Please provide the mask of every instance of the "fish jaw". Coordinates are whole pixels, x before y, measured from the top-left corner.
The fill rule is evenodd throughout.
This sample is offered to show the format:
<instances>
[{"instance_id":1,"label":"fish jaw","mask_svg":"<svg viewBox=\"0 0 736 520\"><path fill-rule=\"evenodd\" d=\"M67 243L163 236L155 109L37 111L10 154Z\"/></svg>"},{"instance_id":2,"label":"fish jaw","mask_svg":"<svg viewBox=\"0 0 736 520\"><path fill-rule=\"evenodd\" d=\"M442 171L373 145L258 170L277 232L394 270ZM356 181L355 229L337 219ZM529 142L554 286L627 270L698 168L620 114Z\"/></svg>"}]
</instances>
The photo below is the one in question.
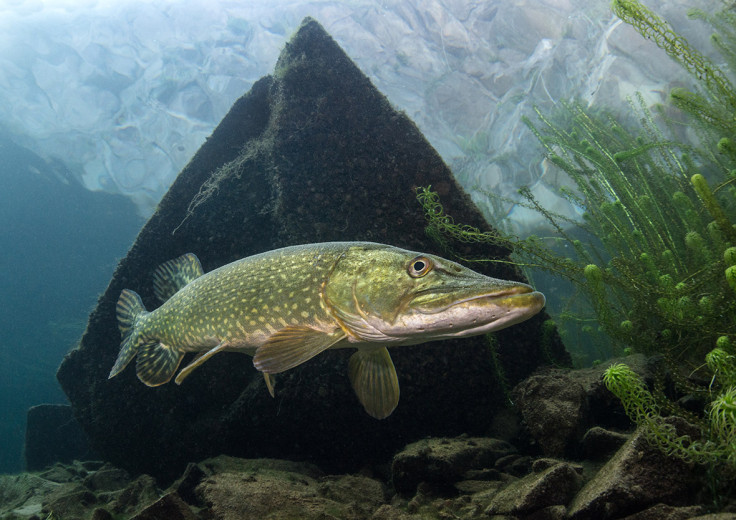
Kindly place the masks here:
<instances>
[{"instance_id":1,"label":"fish jaw","mask_svg":"<svg viewBox=\"0 0 736 520\"><path fill-rule=\"evenodd\" d=\"M419 301L412 304L391 323L365 317L372 327L379 331L395 345L410 345L450 338L469 337L503 329L526 320L538 313L545 305L545 296L526 284L519 283L499 290L463 297L459 297L452 302L433 305Z\"/></svg>"},{"instance_id":2,"label":"fish jaw","mask_svg":"<svg viewBox=\"0 0 736 520\"><path fill-rule=\"evenodd\" d=\"M420 307L405 320L404 327L408 330L415 330L414 334L420 336L428 336L431 340L472 336L499 330L524 321L538 313L546 303L544 295L525 284L518 284L499 293L491 293L477 296L458 301L442 309L424 309Z\"/></svg>"}]
</instances>

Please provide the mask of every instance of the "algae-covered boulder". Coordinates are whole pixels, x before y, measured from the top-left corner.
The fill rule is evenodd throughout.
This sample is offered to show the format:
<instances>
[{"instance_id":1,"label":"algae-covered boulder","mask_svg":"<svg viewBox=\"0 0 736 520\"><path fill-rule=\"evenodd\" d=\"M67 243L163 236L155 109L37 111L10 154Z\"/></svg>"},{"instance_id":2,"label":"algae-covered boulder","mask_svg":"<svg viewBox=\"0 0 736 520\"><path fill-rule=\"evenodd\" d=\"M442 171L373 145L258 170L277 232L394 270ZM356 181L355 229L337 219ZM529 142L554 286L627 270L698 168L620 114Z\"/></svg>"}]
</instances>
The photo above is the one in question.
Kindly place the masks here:
<instances>
[{"instance_id":1,"label":"algae-covered boulder","mask_svg":"<svg viewBox=\"0 0 736 520\"><path fill-rule=\"evenodd\" d=\"M516 453L516 448L502 440L482 437L474 438L464 436L452 439L442 438L423 439L407 446L393 457L391 471L391 480L395 489L401 493L413 492L421 482L438 483L454 483L467 476L468 472L491 469L499 459Z\"/></svg>"},{"instance_id":2,"label":"algae-covered boulder","mask_svg":"<svg viewBox=\"0 0 736 520\"><path fill-rule=\"evenodd\" d=\"M547 468L528 475L523 478L512 483L494 496L485 511L486 515L511 515L519 517L554 506L564 506L572 499L582 480L575 467L565 462L557 462Z\"/></svg>"},{"instance_id":3,"label":"algae-covered boulder","mask_svg":"<svg viewBox=\"0 0 736 520\"><path fill-rule=\"evenodd\" d=\"M461 222L488 229L479 212L455 182L447 167L406 115L396 111L316 22L307 18L281 54L273 75L260 80L233 107L174 183L120 265L90 318L78 348L68 354L57 374L95 453L130 471L147 473L166 479L181 474L187 463L222 453L244 457L276 457L315 461L329 471L353 469L388 456L406 443L428 435L478 434L488 429L494 413L506 400L498 375L502 370L507 384L514 384L551 356L564 361L567 355L559 343L539 347L541 316L496 334L495 355L484 336L397 349L392 353L401 385L401 403L390 417L379 422L366 414L353 394L347 376L347 351L326 352L301 366L277 376L275 399L270 397L249 356L236 353L217 354L179 386L171 383L151 389L137 380L131 367L112 380L106 378L118 352L120 339L115 316L116 300L124 287L139 292L148 310L157 307L150 276L158 264L189 251L197 253L206 271L248 255L292 244L337 240L366 240L442 254L424 232L424 214L415 199L414 187L430 185L439 192L446 210ZM505 263L480 266L487 275L516 280L521 276ZM462 254L505 258L509 251L455 244Z\"/></svg>"},{"instance_id":4,"label":"algae-covered boulder","mask_svg":"<svg viewBox=\"0 0 736 520\"><path fill-rule=\"evenodd\" d=\"M86 439L77 421L73 417L71 407L67 405L44 404L31 407L28 411L24 454L28 471L40 470L57 462L70 462L75 459L89 458L89 454Z\"/></svg>"},{"instance_id":5,"label":"algae-covered boulder","mask_svg":"<svg viewBox=\"0 0 736 520\"><path fill-rule=\"evenodd\" d=\"M370 518L373 511L385 503L385 490L381 482L365 476L357 475L324 476L313 466L283 461L262 459L258 460L245 460L226 457L219 457L204 461L198 465L208 473L196 487L197 505L207 507L208 518L223 519L256 520L266 518L297 518L305 520L331 518Z\"/></svg>"},{"instance_id":6,"label":"algae-covered boulder","mask_svg":"<svg viewBox=\"0 0 736 520\"><path fill-rule=\"evenodd\" d=\"M603 520L623 518L657 504L664 504L672 506L688 506L694 504L700 484L698 471L693 465L673 456L666 455L649 441L644 427L640 427L633 435L575 496L568 510L569 519L578 520L594 518ZM678 435L697 435L697 429L679 417L671 417L666 420L675 430Z\"/></svg>"}]
</instances>

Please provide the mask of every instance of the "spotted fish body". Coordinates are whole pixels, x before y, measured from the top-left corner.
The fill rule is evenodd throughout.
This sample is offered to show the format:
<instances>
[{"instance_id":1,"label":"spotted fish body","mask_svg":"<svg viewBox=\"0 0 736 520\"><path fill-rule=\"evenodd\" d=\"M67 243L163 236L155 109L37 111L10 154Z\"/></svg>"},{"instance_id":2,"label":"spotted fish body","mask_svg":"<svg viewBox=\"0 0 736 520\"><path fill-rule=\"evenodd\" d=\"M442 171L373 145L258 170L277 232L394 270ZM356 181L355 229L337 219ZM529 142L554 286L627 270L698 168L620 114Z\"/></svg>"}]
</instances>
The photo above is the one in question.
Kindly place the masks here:
<instances>
[{"instance_id":1,"label":"spotted fish body","mask_svg":"<svg viewBox=\"0 0 736 520\"><path fill-rule=\"evenodd\" d=\"M365 242L336 242L289 247L247 257L204 274L196 256L188 254L163 264L154 274L154 290L164 304L148 313L136 293L124 289L116 307L122 338L120 354L109 375L114 378L137 355L136 369L139 379L151 387L171 380L186 352L197 352L195 359L176 376L177 384L213 355L223 351L240 351L254 356L254 366L263 373L269 390L273 396L273 375L294 367L331 348L355 347L357 351L349 360L349 374L354 390L367 412L377 418L388 417L399 402L398 379L386 347L415 344L450 337L469 336L499 329L529 318L544 306L544 297L525 284L494 279L477 273L448 260L380 244Z\"/></svg>"}]
</instances>

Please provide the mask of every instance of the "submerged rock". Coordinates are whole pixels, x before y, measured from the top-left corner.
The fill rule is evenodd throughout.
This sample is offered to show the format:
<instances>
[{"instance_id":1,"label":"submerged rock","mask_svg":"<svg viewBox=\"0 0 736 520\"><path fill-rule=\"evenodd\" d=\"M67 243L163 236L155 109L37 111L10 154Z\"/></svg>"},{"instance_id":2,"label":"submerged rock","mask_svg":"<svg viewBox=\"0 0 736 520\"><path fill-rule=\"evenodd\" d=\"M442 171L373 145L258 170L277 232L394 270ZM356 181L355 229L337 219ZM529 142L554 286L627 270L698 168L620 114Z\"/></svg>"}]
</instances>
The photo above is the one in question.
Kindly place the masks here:
<instances>
[{"instance_id":1,"label":"submerged rock","mask_svg":"<svg viewBox=\"0 0 736 520\"><path fill-rule=\"evenodd\" d=\"M150 475L140 475L129 483L120 491L104 494L105 499L111 512L117 514L139 511L143 507L152 503L159 498L160 492L155 480Z\"/></svg>"},{"instance_id":2,"label":"submerged rock","mask_svg":"<svg viewBox=\"0 0 736 520\"><path fill-rule=\"evenodd\" d=\"M480 476L477 470L490 470L498 460L516 452L515 448L507 442L497 439L460 437L453 439L442 438L422 440L409 445L395 456L392 463L392 482L396 490L403 493L413 492L421 482L449 484L462 480L466 476L478 480Z\"/></svg>"},{"instance_id":3,"label":"submerged rock","mask_svg":"<svg viewBox=\"0 0 736 520\"><path fill-rule=\"evenodd\" d=\"M605 429L598 426L595 426L587 431L583 436L581 443L582 452L586 458L593 460L605 460L615 453L628 440L629 436L625 434Z\"/></svg>"},{"instance_id":4,"label":"submerged rock","mask_svg":"<svg viewBox=\"0 0 736 520\"><path fill-rule=\"evenodd\" d=\"M570 506L569 513L571 519L576 520L595 518L602 520L621 518L660 503L672 506L690 505L699 487L697 473L692 466L675 457L668 457L647 441L644 430L640 428L632 437L583 488L577 495ZM693 427L681 419L673 417L669 419L681 435L688 434L696 434Z\"/></svg>"},{"instance_id":5,"label":"submerged rock","mask_svg":"<svg viewBox=\"0 0 736 520\"><path fill-rule=\"evenodd\" d=\"M27 412L26 433L24 451L26 469L32 471L42 469L56 462L68 463L74 460L89 457L88 443L85 434L73 415L71 405L44 404L31 407Z\"/></svg>"},{"instance_id":6,"label":"submerged rock","mask_svg":"<svg viewBox=\"0 0 736 520\"><path fill-rule=\"evenodd\" d=\"M513 399L521 414L532 436L537 442L546 456L559 457L569 455L569 446L582 435L582 428L586 420L587 403L585 391L582 386L565 374L557 372L552 374L533 375L520 383L513 390Z\"/></svg>"},{"instance_id":7,"label":"submerged rock","mask_svg":"<svg viewBox=\"0 0 736 520\"><path fill-rule=\"evenodd\" d=\"M699 516L706 510L703 506L689 506L675 507L660 503L642 511L626 517L622 520L695 520L696 517L706 520L710 516L716 517L719 515L708 515L704 518ZM711 518L708 520L718 520L718 518Z\"/></svg>"},{"instance_id":8,"label":"submerged rock","mask_svg":"<svg viewBox=\"0 0 736 520\"><path fill-rule=\"evenodd\" d=\"M551 507L560 506L566 506L579 488L582 479L575 467L563 462L559 462L538 472L533 473L512 483L493 497L485 512L489 515L527 515ZM556 507L555 512L560 508Z\"/></svg>"},{"instance_id":9,"label":"submerged rock","mask_svg":"<svg viewBox=\"0 0 736 520\"><path fill-rule=\"evenodd\" d=\"M152 477L144 474L133 480L121 469L97 462L76 462L66 465L58 464L38 474L27 473L16 476L0 476L0 519L7 520L64 519L81 519L106 520L114 517L129 518L160 498L161 493Z\"/></svg>"},{"instance_id":10,"label":"submerged rock","mask_svg":"<svg viewBox=\"0 0 736 520\"><path fill-rule=\"evenodd\" d=\"M94 507L99 503L96 495L82 484L78 482L64 483L44 497L42 504L42 511L49 514L53 513L55 515L64 518L83 518L86 511Z\"/></svg>"},{"instance_id":11,"label":"submerged rock","mask_svg":"<svg viewBox=\"0 0 736 520\"><path fill-rule=\"evenodd\" d=\"M291 465L291 470L286 470L286 465L274 467L268 460L263 465L251 460L249 470L237 469L215 473L204 480L197 488L197 495L211 518L222 520L259 520L276 514L281 518L319 519L330 518L369 518L373 511L385 502L385 492L381 483L368 477L348 475L315 479L310 468L304 472L298 471L300 466L296 464Z\"/></svg>"},{"instance_id":12,"label":"submerged rock","mask_svg":"<svg viewBox=\"0 0 736 520\"><path fill-rule=\"evenodd\" d=\"M600 366L575 370L544 367L519 383L512 391L514 403L523 419L524 429L545 456L579 458L587 455L584 450L603 450L595 454L590 454L592 458L602 459L616 451L625 440L621 435L607 430L624 430L632 426L620 402L603 384L603 374L607 367L620 360L613 359ZM621 359L647 381L652 378L658 362L657 358L650 358L637 354Z\"/></svg>"},{"instance_id":13,"label":"submerged rock","mask_svg":"<svg viewBox=\"0 0 736 520\"><path fill-rule=\"evenodd\" d=\"M196 520L199 518L186 503L180 498L176 492L172 492L165 495L149 506L131 518L131 520Z\"/></svg>"},{"instance_id":14,"label":"submerged rock","mask_svg":"<svg viewBox=\"0 0 736 520\"><path fill-rule=\"evenodd\" d=\"M138 520L234 520L272 518L371 520L424 520L428 518L453 518L467 520L588 520L685 520L709 510L699 504L697 472L652 450L638 434L578 492L593 467L589 462L575 463L544 457L530 461L531 473L518 478L503 470L504 460L518 457L513 446L493 438L471 438L464 436L413 443L396 455L396 461L411 462L403 466L402 473L389 474L385 465L363 468L359 474L328 474L314 464L276 459L245 459L223 455L190 464L172 485L162 490L150 475L128 478L125 472L108 464L82 463L51 468L40 476L27 474L15 477L0 477L0 520L36 520L47 517L104 520L127 518ZM397 483L418 482L413 489L399 493ZM725 514L712 519L730 519ZM51 482L51 476L65 482Z\"/></svg>"},{"instance_id":15,"label":"submerged rock","mask_svg":"<svg viewBox=\"0 0 736 520\"><path fill-rule=\"evenodd\" d=\"M126 471L106 465L84 478L83 482L86 487L95 491L112 491L125 488L130 479Z\"/></svg>"},{"instance_id":16,"label":"submerged rock","mask_svg":"<svg viewBox=\"0 0 736 520\"><path fill-rule=\"evenodd\" d=\"M307 19L281 54L273 75L260 80L236 104L178 177L116 271L92 315L79 347L68 355L56 374L96 454L133 473L146 473L171 481L182 473L188 463L222 453L244 457L273 457L315 461L330 471L356 469L372 461L387 459L406 443L423 437L485 433L505 400L499 372L513 385L546 361L539 342L543 313L520 325L498 332L495 356L485 337L440 342L395 350L393 356L402 388L399 408L387 420L377 421L365 414L348 383L346 351L327 352L294 369L277 376L275 400L270 397L249 356L235 353L221 353L195 371L180 387L172 383L150 389L137 380L131 367L112 380L106 378L118 353L120 338L115 315L116 302L124 287L139 292L148 310L157 306L150 274L159 264L189 251L197 253L206 271L248 255L292 244L337 240L365 240L388 243L416 250L441 253L424 232L425 217L415 198L414 187L431 185L441 195L446 211L459 221L484 229L490 229L444 163L405 114L396 112L315 20ZM464 256L506 257L508 251L465 244L453 245ZM478 269L498 278L519 279L520 275L506 263L485 263ZM565 364L569 356L556 338L545 350Z\"/></svg>"},{"instance_id":17,"label":"submerged rock","mask_svg":"<svg viewBox=\"0 0 736 520\"><path fill-rule=\"evenodd\" d=\"M27 518L42 512L44 498L60 488L63 484L47 480L37 475L27 473L15 476L5 475L0 475L0 518Z\"/></svg>"}]
</instances>

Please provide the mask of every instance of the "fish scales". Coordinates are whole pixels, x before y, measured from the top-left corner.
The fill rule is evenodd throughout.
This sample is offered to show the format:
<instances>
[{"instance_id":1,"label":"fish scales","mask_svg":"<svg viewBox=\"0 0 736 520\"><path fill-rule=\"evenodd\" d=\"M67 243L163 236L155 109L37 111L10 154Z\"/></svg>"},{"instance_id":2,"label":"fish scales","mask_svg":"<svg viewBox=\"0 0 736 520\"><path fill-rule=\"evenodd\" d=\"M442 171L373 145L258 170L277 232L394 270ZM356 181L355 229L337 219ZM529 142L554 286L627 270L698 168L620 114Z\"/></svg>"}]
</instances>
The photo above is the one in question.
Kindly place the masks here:
<instances>
[{"instance_id":1,"label":"fish scales","mask_svg":"<svg viewBox=\"0 0 736 520\"><path fill-rule=\"evenodd\" d=\"M174 378L179 385L192 371L221 351L239 351L253 356L254 367L262 373L269 392L274 395L274 375L297 366L328 349L351 347L357 349L348 362L348 373L354 392L368 414L379 419L389 416L398 404L400 392L396 372L387 348L481 334L513 325L537 313L545 304L544 296L525 283L494 279L440 257L369 242L336 242L288 247L244 258L204 274L197 257L190 253L162 264L153 274L154 291L163 304L149 313L136 292L123 289L116 310L122 338L120 353L108 377L116 377L135 357L137 378L149 386L163 385L174 376L185 352L198 352L193 361Z\"/></svg>"},{"instance_id":2,"label":"fish scales","mask_svg":"<svg viewBox=\"0 0 736 520\"><path fill-rule=\"evenodd\" d=\"M142 325L144 334L158 338L161 343L188 351L198 351L203 346L214 346L225 340L231 345L230 349L254 349L279 328L289 325L306 325L321 330L334 330L335 325L321 304L320 290L335 261L342 254L342 249L326 246L316 249L308 247L277 251L273 254L262 254L242 259L214 270L196 279L175 294L159 308L149 314Z\"/></svg>"}]
</instances>

